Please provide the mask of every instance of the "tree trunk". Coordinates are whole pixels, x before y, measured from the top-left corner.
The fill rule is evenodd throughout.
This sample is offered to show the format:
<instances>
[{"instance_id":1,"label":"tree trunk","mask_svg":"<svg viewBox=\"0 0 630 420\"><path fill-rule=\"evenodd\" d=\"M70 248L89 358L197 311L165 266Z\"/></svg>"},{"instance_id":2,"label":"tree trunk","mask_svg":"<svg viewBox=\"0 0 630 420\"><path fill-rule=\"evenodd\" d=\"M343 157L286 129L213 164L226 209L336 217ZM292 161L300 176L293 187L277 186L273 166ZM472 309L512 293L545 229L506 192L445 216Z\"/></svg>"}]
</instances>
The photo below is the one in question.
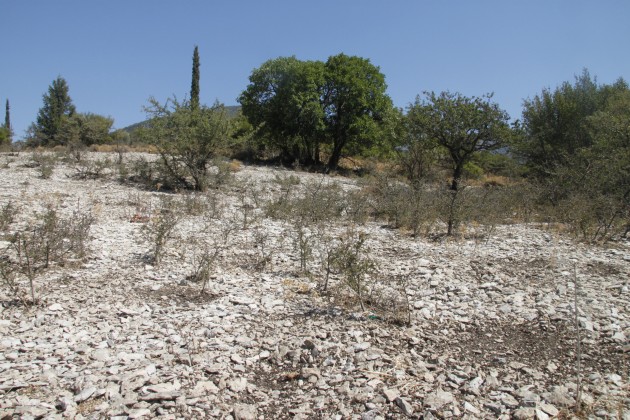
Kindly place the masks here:
<instances>
[{"instance_id":1,"label":"tree trunk","mask_svg":"<svg viewBox=\"0 0 630 420\"><path fill-rule=\"evenodd\" d=\"M450 189L452 190L450 191L458 191L459 187L459 182L462 176L463 172L463 163L457 163L454 169L453 173L453 177Z\"/></svg>"},{"instance_id":2,"label":"tree trunk","mask_svg":"<svg viewBox=\"0 0 630 420\"><path fill-rule=\"evenodd\" d=\"M341 158L341 154L343 147L343 142L339 141L339 142L335 141L331 155L328 162L328 169L330 170L334 170L336 169Z\"/></svg>"},{"instance_id":3,"label":"tree trunk","mask_svg":"<svg viewBox=\"0 0 630 420\"><path fill-rule=\"evenodd\" d=\"M451 201L450 199L449 210L448 226L447 235L452 236L458 224L456 207L457 203L457 196L459 192L459 182L462 176L463 172L463 163L457 163L454 169L452 182L450 187Z\"/></svg>"}]
</instances>

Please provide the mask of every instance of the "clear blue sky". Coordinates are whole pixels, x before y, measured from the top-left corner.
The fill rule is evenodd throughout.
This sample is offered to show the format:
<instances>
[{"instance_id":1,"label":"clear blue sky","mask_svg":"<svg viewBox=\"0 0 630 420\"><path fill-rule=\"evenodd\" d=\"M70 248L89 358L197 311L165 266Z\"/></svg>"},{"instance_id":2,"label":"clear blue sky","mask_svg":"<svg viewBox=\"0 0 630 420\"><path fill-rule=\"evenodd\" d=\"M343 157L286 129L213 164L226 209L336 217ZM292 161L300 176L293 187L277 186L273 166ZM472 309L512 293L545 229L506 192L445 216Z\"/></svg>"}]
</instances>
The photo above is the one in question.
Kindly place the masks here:
<instances>
[{"instance_id":1,"label":"clear blue sky","mask_svg":"<svg viewBox=\"0 0 630 420\"><path fill-rule=\"evenodd\" d=\"M424 91L457 91L469 96L495 92L494 99L514 118L520 118L522 100L573 78L586 67L602 83L611 83L620 77L630 81L630 1L626 0L399 0L303 0L168 1L158 0L45 0L0 0L0 123L3 119L5 99L10 99L12 124L17 138L21 138L29 124L34 121L48 87L59 74L67 80L77 111L112 116L118 129L146 118L142 109L151 95L162 101L175 94L181 99L189 94L193 48L198 44L201 62L201 101L210 104L216 100L234 106L252 71L267 59L293 55L300 59L326 60L329 56L341 53L369 58L386 76L388 91L396 106L405 107Z\"/></svg>"}]
</instances>

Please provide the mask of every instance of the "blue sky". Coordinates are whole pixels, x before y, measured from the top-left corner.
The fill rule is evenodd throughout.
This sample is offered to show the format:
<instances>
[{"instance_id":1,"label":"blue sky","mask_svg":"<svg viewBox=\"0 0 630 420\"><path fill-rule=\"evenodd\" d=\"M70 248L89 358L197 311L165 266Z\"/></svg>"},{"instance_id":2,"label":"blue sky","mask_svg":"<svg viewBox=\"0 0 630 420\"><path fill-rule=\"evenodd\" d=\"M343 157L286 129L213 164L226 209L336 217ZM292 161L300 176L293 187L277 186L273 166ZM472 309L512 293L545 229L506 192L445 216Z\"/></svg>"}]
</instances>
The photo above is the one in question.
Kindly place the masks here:
<instances>
[{"instance_id":1,"label":"blue sky","mask_svg":"<svg viewBox=\"0 0 630 420\"><path fill-rule=\"evenodd\" d=\"M586 67L602 83L611 83L621 76L630 82L630 2L626 0L595 1L573 0L426 0L319 0L315 1L283 0L234 1L96 0L0 0L0 115L3 121L5 99L10 99L12 124L17 138L21 138L29 124L34 121L48 87L59 74L68 81L71 96L79 112L92 112L112 117L118 129L146 118L142 108L151 96L163 101L174 94L181 98L189 94L193 48L199 46L201 62L201 101L209 104L217 100L229 105L237 104L236 98L247 85L250 72L269 58L294 55L300 59L326 60L329 56L341 53L369 58L385 74L389 93L397 107L406 107L423 91L455 90L471 97L494 91L494 100L514 118L521 117L522 100L573 78Z\"/></svg>"}]
</instances>

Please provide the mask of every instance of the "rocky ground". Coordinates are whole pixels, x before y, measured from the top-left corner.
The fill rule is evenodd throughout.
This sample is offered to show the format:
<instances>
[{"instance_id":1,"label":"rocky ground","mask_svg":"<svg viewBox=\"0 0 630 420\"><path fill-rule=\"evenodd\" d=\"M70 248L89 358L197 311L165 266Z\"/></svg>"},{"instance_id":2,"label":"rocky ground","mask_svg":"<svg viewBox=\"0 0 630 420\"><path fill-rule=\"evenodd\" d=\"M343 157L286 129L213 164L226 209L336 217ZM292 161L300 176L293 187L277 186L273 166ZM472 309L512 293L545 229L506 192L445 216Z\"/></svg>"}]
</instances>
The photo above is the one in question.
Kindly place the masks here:
<instances>
[{"instance_id":1,"label":"rocky ground","mask_svg":"<svg viewBox=\"0 0 630 420\"><path fill-rule=\"evenodd\" d=\"M528 418L571 417L580 386L583 416L630 419L629 368L630 344L630 243L595 246L579 244L544 226L520 225L500 226L486 239L416 239L371 220L354 228L366 234L370 258L379 266L379 298L367 297L362 311L355 296L332 279L330 293L318 293L322 274L315 262L305 275L286 221L265 217L261 203L279 190L277 177L289 174L286 170L241 166L235 183L200 198L188 198L188 214L183 209L159 265L149 258L153 244L146 232L164 195L184 201L183 196L148 190L117 181L115 176L96 179L77 179L75 169L61 164L48 179L43 179L28 154L0 156L0 207L11 201L19 210L16 220L6 228L5 237L36 222L33 217L48 204L68 214L78 209L94 216L86 259L53 265L34 279L39 305L27 306L2 283L0 299L0 418L222 418L245 419L305 418ZM191 276L202 258L196 249L216 249L205 294ZM323 182L354 188L354 179L327 177ZM295 173L304 182L321 179L321 175ZM0 243L6 258L14 258L7 239ZM348 221L341 220L329 229L347 229ZM581 345L579 365L576 344L579 333ZM20 278L22 290L28 290L25 280Z\"/></svg>"}]
</instances>

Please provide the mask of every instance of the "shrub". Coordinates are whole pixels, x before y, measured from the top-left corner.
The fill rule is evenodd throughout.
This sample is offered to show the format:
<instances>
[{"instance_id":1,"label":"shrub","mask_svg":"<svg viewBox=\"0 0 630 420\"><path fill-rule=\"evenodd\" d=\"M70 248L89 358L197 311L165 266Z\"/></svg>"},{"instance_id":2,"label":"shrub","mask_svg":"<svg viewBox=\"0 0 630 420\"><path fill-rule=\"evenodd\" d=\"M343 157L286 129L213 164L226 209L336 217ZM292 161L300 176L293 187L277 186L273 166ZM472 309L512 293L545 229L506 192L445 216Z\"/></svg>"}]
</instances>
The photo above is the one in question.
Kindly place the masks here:
<instances>
[{"instance_id":1,"label":"shrub","mask_svg":"<svg viewBox=\"0 0 630 420\"><path fill-rule=\"evenodd\" d=\"M52 175L57 162L55 155L48 153L44 153L36 151L31 154L31 162L32 162L29 166L33 167L38 168L39 172L40 178L45 179L49 179Z\"/></svg>"},{"instance_id":2,"label":"shrub","mask_svg":"<svg viewBox=\"0 0 630 420\"><path fill-rule=\"evenodd\" d=\"M5 231L8 227L14 221L17 214L17 209L13 203L10 201L0 208L0 231Z\"/></svg>"},{"instance_id":3,"label":"shrub","mask_svg":"<svg viewBox=\"0 0 630 420\"><path fill-rule=\"evenodd\" d=\"M172 197L160 197L160 207L150 216L148 223L143 228L143 232L146 240L151 244L150 256L151 261L158 266L161 261L164 249L168 241L172 236L175 228L181 217L177 203Z\"/></svg>"},{"instance_id":4,"label":"shrub","mask_svg":"<svg viewBox=\"0 0 630 420\"><path fill-rule=\"evenodd\" d=\"M365 310L364 301L366 296L369 292L369 278L377 272L377 265L369 257L369 250L366 246L367 235L355 232L351 230L341 237L334 248L331 249L330 260L330 267L338 273L341 277L342 283L356 294L360 304L361 310Z\"/></svg>"},{"instance_id":5,"label":"shrub","mask_svg":"<svg viewBox=\"0 0 630 420\"><path fill-rule=\"evenodd\" d=\"M216 104L212 107L192 107L187 103L181 103L176 100L168 101L165 106L152 99L147 111L151 116L149 127L144 129L144 135L147 141L156 146L159 152L162 173L175 188L192 189L202 192L208 188L208 165L226 145L229 133L229 124L225 114L223 106ZM220 175L230 170L218 167Z\"/></svg>"},{"instance_id":6,"label":"shrub","mask_svg":"<svg viewBox=\"0 0 630 420\"><path fill-rule=\"evenodd\" d=\"M90 228L93 222L91 214L77 210L67 217L60 216L55 208L50 205L44 213L37 215L37 219L42 221L33 228L17 232L13 235L10 242L14 254L3 260L1 272L4 283L8 285L12 292L17 293L19 288L17 285L16 276L24 276L28 279L32 303L36 303L34 280L39 273L47 269L54 263L61 264L72 258L83 258L86 254Z\"/></svg>"}]
</instances>

